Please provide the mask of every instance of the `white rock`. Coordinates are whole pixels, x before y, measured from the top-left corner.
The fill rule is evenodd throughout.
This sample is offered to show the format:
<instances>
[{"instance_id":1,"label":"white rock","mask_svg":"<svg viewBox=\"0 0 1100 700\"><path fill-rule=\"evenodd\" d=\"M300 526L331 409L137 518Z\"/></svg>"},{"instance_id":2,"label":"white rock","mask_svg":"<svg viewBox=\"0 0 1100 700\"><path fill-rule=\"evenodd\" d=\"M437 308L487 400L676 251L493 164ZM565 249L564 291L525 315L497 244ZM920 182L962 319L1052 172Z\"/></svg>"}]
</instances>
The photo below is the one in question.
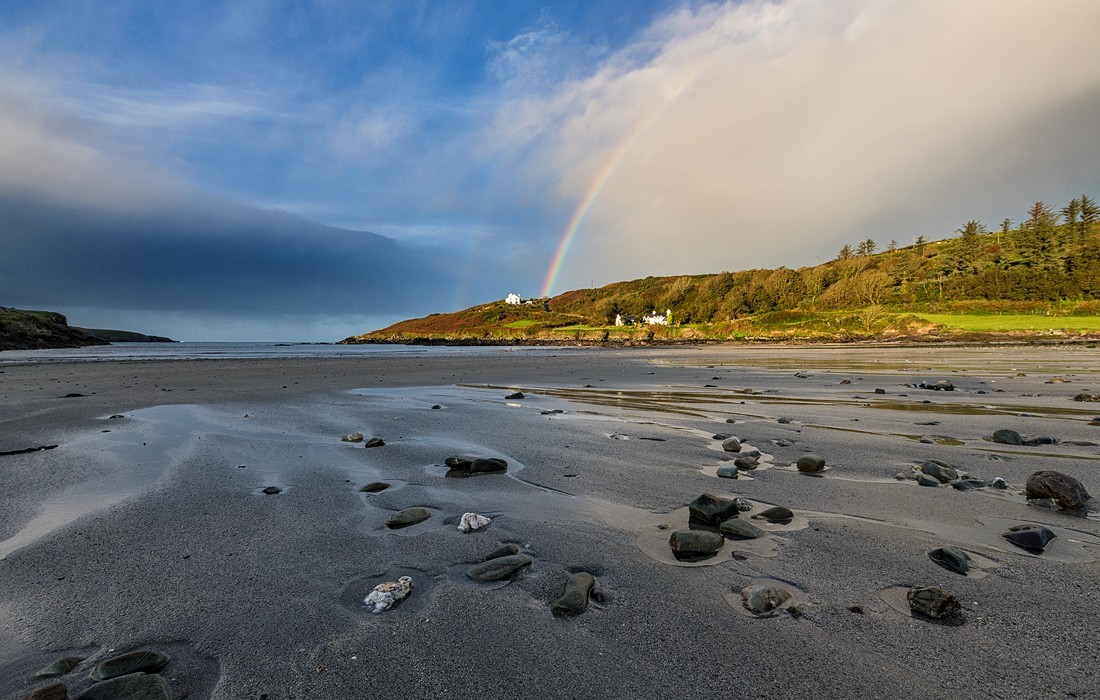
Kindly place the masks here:
<instances>
[{"instance_id":1,"label":"white rock","mask_svg":"<svg viewBox=\"0 0 1100 700\"><path fill-rule=\"evenodd\" d=\"M491 522L490 518L475 513L467 512L462 517L458 527L460 532L467 533L484 528Z\"/></svg>"},{"instance_id":2,"label":"white rock","mask_svg":"<svg viewBox=\"0 0 1100 700\"><path fill-rule=\"evenodd\" d=\"M341 440L345 442L361 442L365 439L361 432L355 432L353 433L342 437Z\"/></svg>"},{"instance_id":3,"label":"white rock","mask_svg":"<svg viewBox=\"0 0 1100 700\"><path fill-rule=\"evenodd\" d=\"M380 613L392 607L411 593L413 581L410 576L402 576L395 582L385 582L378 585L364 598L364 604L372 613Z\"/></svg>"}]
</instances>

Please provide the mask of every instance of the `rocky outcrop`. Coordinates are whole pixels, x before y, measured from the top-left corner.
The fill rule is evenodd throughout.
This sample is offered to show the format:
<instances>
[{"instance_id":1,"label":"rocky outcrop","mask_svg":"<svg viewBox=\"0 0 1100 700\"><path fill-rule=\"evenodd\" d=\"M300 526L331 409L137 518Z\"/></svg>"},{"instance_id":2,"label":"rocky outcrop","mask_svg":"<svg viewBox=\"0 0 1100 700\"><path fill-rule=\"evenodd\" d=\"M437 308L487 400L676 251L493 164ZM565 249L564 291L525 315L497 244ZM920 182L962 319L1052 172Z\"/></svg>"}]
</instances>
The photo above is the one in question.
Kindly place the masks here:
<instances>
[{"instance_id":1,"label":"rocky outcrop","mask_svg":"<svg viewBox=\"0 0 1100 700\"><path fill-rule=\"evenodd\" d=\"M80 347L94 345L106 345L108 341L93 337L79 329L70 327L65 316L56 312L22 310L6 307L0 307L0 350L18 350Z\"/></svg>"}]
</instances>

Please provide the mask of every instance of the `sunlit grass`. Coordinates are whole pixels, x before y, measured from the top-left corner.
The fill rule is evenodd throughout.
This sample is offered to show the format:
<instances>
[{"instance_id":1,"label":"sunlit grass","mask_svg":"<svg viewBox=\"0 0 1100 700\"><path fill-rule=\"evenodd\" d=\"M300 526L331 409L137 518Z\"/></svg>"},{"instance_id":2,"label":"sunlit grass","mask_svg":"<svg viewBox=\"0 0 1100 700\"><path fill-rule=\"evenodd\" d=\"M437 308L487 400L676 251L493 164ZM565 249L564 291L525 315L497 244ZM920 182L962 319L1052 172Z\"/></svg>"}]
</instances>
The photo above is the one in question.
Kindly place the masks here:
<instances>
[{"instance_id":1,"label":"sunlit grass","mask_svg":"<svg viewBox=\"0 0 1100 700\"><path fill-rule=\"evenodd\" d=\"M1100 331L1100 316L1053 316L1026 314L1012 315L968 315L915 313L914 316L945 327L968 331L1041 331L1045 330Z\"/></svg>"}]
</instances>

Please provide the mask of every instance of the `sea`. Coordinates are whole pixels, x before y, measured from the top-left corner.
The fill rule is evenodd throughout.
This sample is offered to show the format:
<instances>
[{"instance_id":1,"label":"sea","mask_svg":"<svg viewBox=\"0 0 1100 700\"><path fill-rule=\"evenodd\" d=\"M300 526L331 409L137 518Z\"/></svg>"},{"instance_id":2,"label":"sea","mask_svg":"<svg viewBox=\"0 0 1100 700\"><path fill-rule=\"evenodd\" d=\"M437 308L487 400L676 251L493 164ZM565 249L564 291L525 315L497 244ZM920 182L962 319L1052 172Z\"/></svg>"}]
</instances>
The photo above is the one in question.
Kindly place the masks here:
<instances>
[{"instance_id":1,"label":"sea","mask_svg":"<svg viewBox=\"0 0 1100 700\"><path fill-rule=\"evenodd\" d=\"M278 358L317 358L420 354L481 354L490 355L505 352L533 352L560 351L565 348L514 346L422 346L387 344L347 345L321 343L227 342L177 342L173 343L119 343L78 348L0 351L0 364L15 364L61 362L139 360L253 359Z\"/></svg>"}]
</instances>

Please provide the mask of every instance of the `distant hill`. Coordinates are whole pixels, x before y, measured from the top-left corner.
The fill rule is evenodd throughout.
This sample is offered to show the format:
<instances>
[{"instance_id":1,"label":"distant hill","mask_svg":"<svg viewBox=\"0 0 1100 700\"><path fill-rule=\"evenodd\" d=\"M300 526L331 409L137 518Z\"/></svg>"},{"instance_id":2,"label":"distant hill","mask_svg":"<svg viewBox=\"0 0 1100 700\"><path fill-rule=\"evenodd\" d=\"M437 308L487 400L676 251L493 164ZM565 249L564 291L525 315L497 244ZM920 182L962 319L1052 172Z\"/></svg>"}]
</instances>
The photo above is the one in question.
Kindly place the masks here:
<instances>
[{"instance_id":1,"label":"distant hill","mask_svg":"<svg viewBox=\"0 0 1100 700\"><path fill-rule=\"evenodd\" d=\"M65 316L55 312L22 310L6 307L0 307L0 350L62 348L109 344L108 341L93 337L81 330L69 326Z\"/></svg>"},{"instance_id":2,"label":"distant hill","mask_svg":"<svg viewBox=\"0 0 1100 700\"><path fill-rule=\"evenodd\" d=\"M125 331L80 328L69 326L65 316L57 312L23 310L0 306L0 351L11 350L66 348L108 344L112 342L175 342L170 339Z\"/></svg>"},{"instance_id":3,"label":"distant hill","mask_svg":"<svg viewBox=\"0 0 1100 700\"><path fill-rule=\"evenodd\" d=\"M93 337L112 343L129 343L144 342L142 343L155 342L168 343L179 342L170 338L159 336L148 335L130 331L103 329L76 328L79 330Z\"/></svg>"},{"instance_id":4,"label":"distant hill","mask_svg":"<svg viewBox=\"0 0 1100 700\"><path fill-rule=\"evenodd\" d=\"M504 343L623 343L750 340L855 340L1013 337L1042 335L1100 337L1100 210L1092 199L1083 195L1058 213L1041 201L1032 206L1024 223L1015 227L1007 219L992 233L979 221L969 221L951 238L899 247L893 240L880 253L875 240L844 246L833 261L812 267L767 269L672 277L653 277L568 292L534 305L513 305L499 301L460 311L404 321L387 328L345 339L344 343L403 342ZM650 311L671 312L669 325L615 325L617 319L640 318Z\"/></svg>"}]
</instances>

